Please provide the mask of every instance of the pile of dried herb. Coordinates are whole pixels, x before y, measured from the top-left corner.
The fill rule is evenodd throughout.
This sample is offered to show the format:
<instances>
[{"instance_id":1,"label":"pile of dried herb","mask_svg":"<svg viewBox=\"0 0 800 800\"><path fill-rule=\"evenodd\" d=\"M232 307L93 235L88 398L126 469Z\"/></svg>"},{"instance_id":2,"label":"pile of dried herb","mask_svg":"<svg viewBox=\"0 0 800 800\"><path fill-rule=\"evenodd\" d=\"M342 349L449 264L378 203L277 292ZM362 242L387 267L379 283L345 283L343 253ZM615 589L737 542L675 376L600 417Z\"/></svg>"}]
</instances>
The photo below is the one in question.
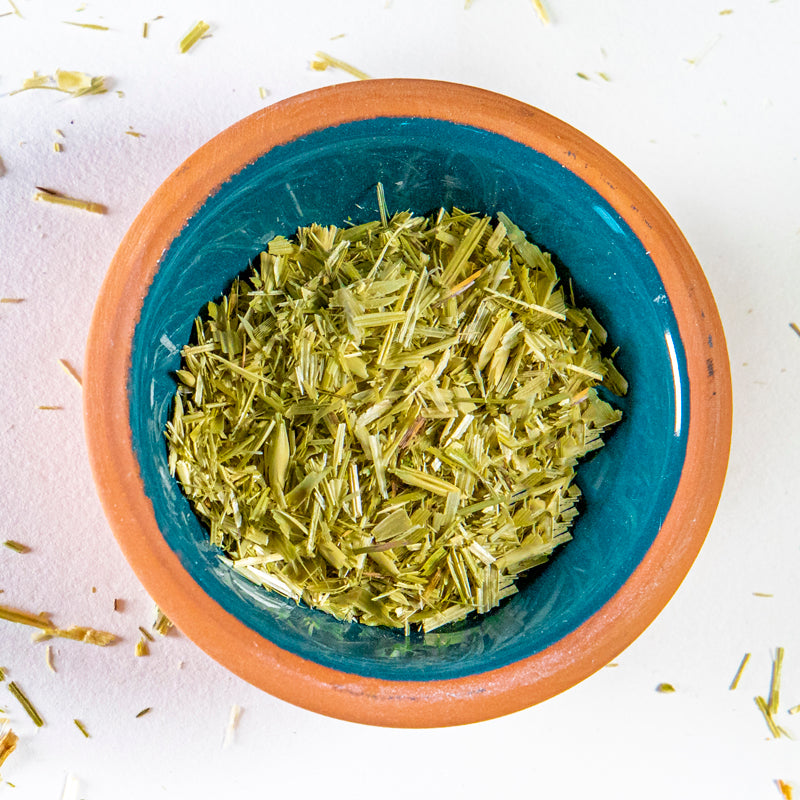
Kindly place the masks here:
<instances>
[{"instance_id":1,"label":"pile of dried herb","mask_svg":"<svg viewBox=\"0 0 800 800\"><path fill-rule=\"evenodd\" d=\"M429 631L474 612L485 613L516 591L515 580L568 539L580 492L573 480L578 459L602 446L601 433L622 415L596 395L600 382L619 395L627 390L625 380L601 350L607 334L590 310L569 303L551 260L502 213L497 222L456 209L422 218L405 211L388 218L379 186L381 219L343 229L313 225L299 230L293 240L276 236L245 278L235 280L229 293L195 321L194 341L183 349L172 420L166 424L170 468L232 568L252 581L347 621Z\"/></svg>"}]
</instances>

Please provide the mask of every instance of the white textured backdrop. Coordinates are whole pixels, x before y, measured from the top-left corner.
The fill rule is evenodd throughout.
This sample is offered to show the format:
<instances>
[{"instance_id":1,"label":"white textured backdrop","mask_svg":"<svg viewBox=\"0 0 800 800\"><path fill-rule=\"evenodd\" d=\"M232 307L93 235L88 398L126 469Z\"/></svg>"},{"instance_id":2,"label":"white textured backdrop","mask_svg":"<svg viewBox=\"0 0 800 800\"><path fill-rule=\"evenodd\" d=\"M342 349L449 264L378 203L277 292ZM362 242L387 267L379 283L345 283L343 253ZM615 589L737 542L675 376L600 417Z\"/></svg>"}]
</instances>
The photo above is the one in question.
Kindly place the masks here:
<instances>
[{"instance_id":1,"label":"white textured backdrop","mask_svg":"<svg viewBox=\"0 0 800 800\"><path fill-rule=\"evenodd\" d=\"M12 538L31 547L24 555L0 546L0 603L53 614L57 624L88 624L120 634L122 643L103 649L61 639L51 643L55 673L45 663L45 644L32 644L29 630L0 620L0 667L27 692L47 723L37 731L2 683L0 701L21 741L2 769L0 798L67 798L366 797L482 797L769 800L781 797L777 778L800 788L800 741L771 738L752 697L767 693L776 646L786 647L780 724L800 738L800 719L786 710L800 702L800 494L798 400L800 393L800 338L788 324L800 320L800 6L793 0L678 0L674 2L545 0L553 21L543 26L530 0L525 0L376 0L300 0L245 2L0 0L0 297L24 300L0 305L0 542ZM308 68L316 50L326 51L377 77L435 78L480 86L538 106L587 133L636 171L673 214L699 258L717 300L728 339L734 383L734 435L728 479L717 517L695 566L666 610L616 662L561 696L503 719L450 730L388 731L330 720L273 699L226 672L179 634L157 640L148 659L133 656L139 625L149 626L153 606L117 548L96 498L83 439L80 389L58 364L60 358L81 368L90 315L106 268L125 231L151 193L192 151L231 123L276 100L350 77ZM51 74L59 68L106 76L110 92L76 98L44 89L12 94L32 73ZM38 185L107 205L104 216L32 201ZM182 55L177 43L199 18L210 23L210 36ZM221 746L232 705L244 709L230 747ZM753 654L736 692L727 688L745 651ZM660 681L674 684L675 694L656 693ZM83 721L92 736L85 740L72 719ZM99 24L108 31L77 27L64 22Z\"/></svg>"}]
</instances>

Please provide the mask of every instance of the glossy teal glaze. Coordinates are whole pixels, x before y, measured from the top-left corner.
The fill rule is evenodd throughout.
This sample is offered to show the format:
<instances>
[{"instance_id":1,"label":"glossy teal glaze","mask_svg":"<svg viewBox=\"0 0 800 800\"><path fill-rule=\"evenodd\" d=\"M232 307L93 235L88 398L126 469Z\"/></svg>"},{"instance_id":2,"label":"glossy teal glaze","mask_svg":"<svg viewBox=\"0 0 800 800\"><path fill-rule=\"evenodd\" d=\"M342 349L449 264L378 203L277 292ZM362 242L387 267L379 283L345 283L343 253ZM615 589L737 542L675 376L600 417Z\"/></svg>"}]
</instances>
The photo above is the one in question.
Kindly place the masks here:
<instances>
[{"instance_id":1,"label":"glossy teal glaze","mask_svg":"<svg viewBox=\"0 0 800 800\"><path fill-rule=\"evenodd\" d=\"M279 647L329 667L370 677L413 680L449 679L497 668L538 652L568 634L601 608L628 578L650 547L669 509L680 476L685 452L688 418L688 380L683 350L670 303L654 264L621 216L599 195L558 162L499 135L445 121L381 117L322 130L270 151L224 184L189 221L167 252L145 299L134 338L129 390L133 440L144 484L165 539L197 583L222 606ZM171 374L179 365L179 350L190 338L192 321L208 301L218 297L275 234L291 235L299 225L357 223L378 217L375 186L383 181L389 210L427 211L450 206L492 214L502 210L556 258L563 275L572 278L577 299L591 305L620 349L618 364L631 383L630 395L617 402L625 416L604 448L580 466L578 480L587 501L574 528L574 539L524 583L522 591L490 614L407 639L400 632L341 622L254 586L220 564L176 482L168 475L163 429L176 388Z\"/></svg>"}]
</instances>

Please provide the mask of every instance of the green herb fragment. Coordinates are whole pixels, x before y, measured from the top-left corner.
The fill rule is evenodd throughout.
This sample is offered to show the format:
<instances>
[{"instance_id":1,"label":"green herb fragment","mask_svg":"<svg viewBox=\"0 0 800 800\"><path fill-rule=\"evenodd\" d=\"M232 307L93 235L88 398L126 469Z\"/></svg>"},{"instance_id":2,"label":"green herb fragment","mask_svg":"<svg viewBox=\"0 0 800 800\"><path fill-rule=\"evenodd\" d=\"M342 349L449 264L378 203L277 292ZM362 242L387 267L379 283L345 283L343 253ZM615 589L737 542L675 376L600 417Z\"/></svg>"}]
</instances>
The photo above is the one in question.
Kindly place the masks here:
<instances>
[{"instance_id":1,"label":"green herb fragment","mask_svg":"<svg viewBox=\"0 0 800 800\"><path fill-rule=\"evenodd\" d=\"M549 24L550 18L546 8L541 0L532 0L532 3L536 12L540 19L543 24Z\"/></svg>"},{"instance_id":2,"label":"green herb fragment","mask_svg":"<svg viewBox=\"0 0 800 800\"><path fill-rule=\"evenodd\" d=\"M588 75L582 72L576 72L576 76L584 80L589 81L590 79Z\"/></svg>"},{"instance_id":3,"label":"green herb fragment","mask_svg":"<svg viewBox=\"0 0 800 800\"><path fill-rule=\"evenodd\" d=\"M146 707L137 713L135 716L137 719L142 717L149 713L152 709L151 707Z\"/></svg>"},{"instance_id":4,"label":"green herb fragment","mask_svg":"<svg viewBox=\"0 0 800 800\"><path fill-rule=\"evenodd\" d=\"M44 639L54 637L66 638L102 646L107 646L115 641L116 636L110 633L82 626L73 626L67 629L60 629L55 626L46 612L36 615L14 608L0 605L0 619L37 628L41 630L40 638Z\"/></svg>"},{"instance_id":5,"label":"green herb fragment","mask_svg":"<svg viewBox=\"0 0 800 800\"><path fill-rule=\"evenodd\" d=\"M6 681L5 680L5 669L2 667L0 667L0 682Z\"/></svg>"},{"instance_id":6,"label":"green herb fragment","mask_svg":"<svg viewBox=\"0 0 800 800\"><path fill-rule=\"evenodd\" d=\"M734 677L729 687L729 690L735 690L739 683L745 668L751 656L750 652L745 653L741 661Z\"/></svg>"},{"instance_id":7,"label":"green herb fragment","mask_svg":"<svg viewBox=\"0 0 800 800\"><path fill-rule=\"evenodd\" d=\"M673 685L668 683L659 683L656 687L656 691L660 693L673 693L676 691Z\"/></svg>"},{"instance_id":8,"label":"green herb fragment","mask_svg":"<svg viewBox=\"0 0 800 800\"><path fill-rule=\"evenodd\" d=\"M161 636L166 636L172 628L173 624L160 609L156 606L156 616L152 626L153 630Z\"/></svg>"},{"instance_id":9,"label":"green herb fragment","mask_svg":"<svg viewBox=\"0 0 800 800\"><path fill-rule=\"evenodd\" d=\"M30 548L23 544L13 540L7 540L4 542L4 546L18 553L22 554L30 552Z\"/></svg>"},{"instance_id":10,"label":"green herb fragment","mask_svg":"<svg viewBox=\"0 0 800 800\"><path fill-rule=\"evenodd\" d=\"M34 72L32 77L25 80L20 88L9 93L9 95L32 89L47 89L59 91L69 94L74 97L78 97L91 94L99 94L107 92L106 78L102 76L94 77L82 72L74 71L56 70L55 76L43 75Z\"/></svg>"},{"instance_id":11,"label":"green herb fragment","mask_svg":"<svg viewBox=\"0 0 800 800\"><path fill-rule=\"evenodd\" d=\"M0 766L1 768L7 759L16 748L18 741L18 737L10 727L4 720L0 726Z\"/></svg>"},{"instance_id":12,"label":"green herb fragment","mask_svg":"<svg viewBox=\"0 0 800 800\"><path fill-rule=\"evenodd\" d=\"M62 368L78 385L82 387L82 380L79 374L75 368L65 359L59 359L59 363Z\"/></svg>"},{"instance_id":13,"label":"green herb fragment","mask_svg":"<svg viewBox=\"0 0 800 800\"><path fill-rule=\"evenodd\" d=\"M792 800L793 796L793 789L792 785L778 778L775 782L777 787L781 793L782 797L786 800Z\"/></svg>"},{"instance_id":14,"label":"green herb fragment","mask_svg":"<svg viewBox=\"0 0 800 800\"><path fill-rule=\"evenodd\" d=\"M74 718L73 722L81 733L82 733L85 738L90 738L90 735L84 724L79 720Z\"/></svg>"},{"instance_id":15,"label":"green herb fragment","mask_svg":"<svg viewBox=\"0 0 800 800\"><path fill-rule=\"evenodd\" d=\"M34 196L34 200L48 202L48 203L67 206L87 211L92 213L105 214L107 210L105 206L94 202L72 197L46 189L37 186L38 190Z\"/></svg>"},{"instance_id":16,"label":"green herb fragment","mask_svg":"<svg viewBox=\"0 0 800 800\"><path fill-rule=\"evenodd\" d=\"M80 27L93 30L103 31L107 31L110 29L106 26L97 24L87 23L81 23L68 21L64 21L64 24Z\"/></svg>"},{"instance_id":17,"label":"green herb fragment","mask_svg":"<svg viewBox=\"0 0 800 800\"><path fill-rule=\"evenodd\" d=\"M382 189L378 193L379 219L347 228L307 226L290 239L275 237L224 297L208 304L182 354L172 415L165 428L170 473L177 478L225 564L250 581L347 621L428 631L493 608L516 591L516 578L547 560L555 548L568 540L581 494L573 479L578 461L603 445L602 433L622 416L597 393L599 384L623 394L628 386L606 353L606 332L588 309L570 305L549 255L541 251L504 213L496 221L454 208L423 217L404 212L390 215Z\"/></svg>"},{"instance_id":18,"label":"green herb fragment","mask_svg":"<svg viewBox=\"0 0 800 800\"><path fill-rule=\"evenodd\" d=\"M781 735L781 731L774 721L773 716L769 709L767 701L762 696L758 696L753 699L762 714L773 738L779 738Z\"/></svg>"},{"instance_id":19,"label":"green herb fragment","mask_svg":"<svg viewBox=\"0 0 800 800\"><path fill-rule=\"evenodd\" d=\"M773 662L768 706L770 713L774 715L778 712L780 696L780 691L781 677L784 654L784 647L777 647L776 656Z\"/></svg>"},{"instance_id":20,"label":"green herb fragment","mask_svg":"<svg viewBox=\"0 0 800 800\"><path fill-rule=\"evenodd\" d=\"M138 629L145 639L149 641L154 641L154 637L143 627L139 625Z\"/></svg>"},{"instance_id":21,"label":"green herb fragment","mask_svg":"<svg viewBox=\"0 0 800 800\"><path fill-rule=\"evenodd\" d=\"M206 23L200 19L183 38L179 44L179 49L182 54L188 52L207 32L210 28L209 24Z\"/></svg>"},{"instance_id":22,"label":"green herb fragment","mask_svg":"<svg viewBox=\"0 0 800 800\"><path fill-rule=\"evenodd\" d=\"M17 699L33 722L38 727L43 727L44 721L31 702L15 682L8 683L8 688L12 695Z\"/></svg>"},{"instance_id":23,"label":"green herb fragment","mask_svg":"<svg viewBox=\"0 0 800 800\"><path fill-rule=\"evenodd\" d=\"M339 69L347 73L360 80L366 80L370 78L368 74L344 61L321 51L316 51L314 59L310 63L311 68L317 71L323 71L329 68L334 68Z\"/></svg>"},{"instance_id":24,"label":"green herb fragment","mask_svg":"<svg viewBox=\"0 0 800 800\"><path fill-rule=\"evenodd\" d=\"M794 322L790 322L789 325L792 330L799 336L800 336L800 326L798 326L798 324Z\"/></svg>"}]
</instances>

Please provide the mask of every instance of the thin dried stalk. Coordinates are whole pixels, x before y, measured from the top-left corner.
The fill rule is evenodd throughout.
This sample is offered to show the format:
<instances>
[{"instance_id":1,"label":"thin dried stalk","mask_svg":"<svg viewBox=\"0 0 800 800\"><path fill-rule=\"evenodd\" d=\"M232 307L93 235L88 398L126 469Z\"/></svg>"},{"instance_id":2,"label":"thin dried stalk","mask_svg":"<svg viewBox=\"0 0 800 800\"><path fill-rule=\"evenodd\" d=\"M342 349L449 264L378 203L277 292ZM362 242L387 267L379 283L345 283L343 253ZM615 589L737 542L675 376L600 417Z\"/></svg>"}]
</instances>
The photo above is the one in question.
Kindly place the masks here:
<instances>
[{"instance_id":1,"label":"thin dried stalk","mask_svg":"<svg viewBox=\"0 0 800 800\"><path fill-rule=\"evenodd\" d=\"M106 646L116 641L116 635L107 632L81 626L73 626L67 629L62 629L55 626L47 613L37 615L11 607L0 605L0 619L37 628L41 631L39 638L43 640L52 637L57 637L71 639L101 646Z\"/></svg>"}]
</instances>

